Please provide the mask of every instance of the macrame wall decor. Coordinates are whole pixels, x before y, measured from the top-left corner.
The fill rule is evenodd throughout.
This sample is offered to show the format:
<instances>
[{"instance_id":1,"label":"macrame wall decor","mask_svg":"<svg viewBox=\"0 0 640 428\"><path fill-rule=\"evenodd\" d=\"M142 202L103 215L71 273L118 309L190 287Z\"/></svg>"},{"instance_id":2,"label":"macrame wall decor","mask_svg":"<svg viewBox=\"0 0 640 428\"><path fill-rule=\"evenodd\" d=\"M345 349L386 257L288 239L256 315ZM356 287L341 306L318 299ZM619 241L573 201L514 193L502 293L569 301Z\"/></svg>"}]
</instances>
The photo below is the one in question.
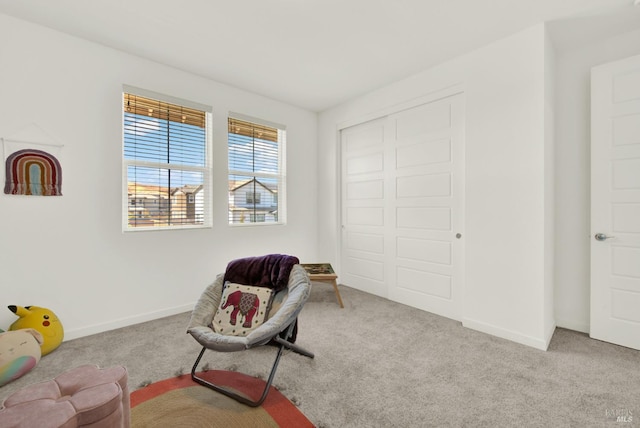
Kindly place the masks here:
<instances>
[{"instance_id":1,"label":"macrame wall decor","mask_svg":"<svg viewBox=\"0 0 640 428\"><path fill-rule=\"evenodd\" d=\"M63 146L60 145L2 139L2 144L4 149L5 167L5 180L4 193L11 195L56 196L62 196L62 170L60 162L54 153L58 154Z\"/></svg>"}]
</instances>

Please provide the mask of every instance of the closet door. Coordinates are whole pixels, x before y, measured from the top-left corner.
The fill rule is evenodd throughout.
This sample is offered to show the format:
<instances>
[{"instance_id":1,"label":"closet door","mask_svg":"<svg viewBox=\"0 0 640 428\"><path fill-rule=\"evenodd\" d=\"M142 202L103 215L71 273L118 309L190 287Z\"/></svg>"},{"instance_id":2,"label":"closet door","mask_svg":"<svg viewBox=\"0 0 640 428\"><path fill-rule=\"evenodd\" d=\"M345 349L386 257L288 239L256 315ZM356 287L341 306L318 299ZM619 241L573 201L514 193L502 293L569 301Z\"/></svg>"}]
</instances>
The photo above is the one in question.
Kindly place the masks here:
<instances>
[{"instance_id":1,"label":"closet door","mask_svg":"<svg viewBox=\"0 0 640 428\"><path fill-rule=\"evenodd\" d=\"M391 205L393 218L389 219L393 224L391 276L389 283L389 297L393 300L457 320L461 320L464 258L463 241L464 162L463 139L463 105L461 96L454 96L389 116L392 139L388 143L394 147L391 160L393 186L386 202Z\"/></svg>"},{"instance_id":2,"label":"closet door","mask_svg":"<svg viewBox=\"0 0 640 428\"><path fill-rule=\"evenodd\" d=\"M387 287L385 281L385 228L388 224L385 203L385 118L344 129L341 134L341 154L342 158L341 191L342 228L341 233L341 262L340 279L341 283L360 290L385 297L387 296Z\"/></svg>"},{"instance_id":3,"label":"closet door","mask_svg":"<svg viewBox=\"0 0 640 428\"><path fill-rule=\"evenodd\" d=\"M464 109L462 95L456 95L395 113L380 119L344 129L341 134L342 176L342 201L341 282L346 285L415 307L455 319L461 319L464 266L463 230L464 172Z\"/></svg>"}]
</instances>

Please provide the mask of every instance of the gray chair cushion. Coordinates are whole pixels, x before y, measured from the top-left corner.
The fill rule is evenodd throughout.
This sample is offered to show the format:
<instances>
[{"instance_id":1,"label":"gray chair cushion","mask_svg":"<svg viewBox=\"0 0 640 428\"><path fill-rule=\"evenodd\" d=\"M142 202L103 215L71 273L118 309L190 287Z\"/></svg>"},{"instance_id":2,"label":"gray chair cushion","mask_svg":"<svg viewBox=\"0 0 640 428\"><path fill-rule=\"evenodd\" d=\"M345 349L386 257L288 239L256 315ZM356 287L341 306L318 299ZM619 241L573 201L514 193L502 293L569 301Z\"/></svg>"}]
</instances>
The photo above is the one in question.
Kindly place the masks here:
<instances>
[{"instance_id":1,"label":"gray chair cushion","mask_svg":"<svg viewBox=\"0 0 640 428\"><path fill-rule=\"evenodd\" d=\"M222 352L234 352L265 344L291 324L298 315L310 294L311 286L307 273L300 265L294 265L291 271L286 289L279 292L286 295L280 308L269 314L268 320L245 337L239 336L228 336L216 333L211 327L213 318L220 303L224 278L224 274L218 275L214 283L207 287L195 305L187 330L200 344L206 348Z\"/></svg>"}]
</instances>

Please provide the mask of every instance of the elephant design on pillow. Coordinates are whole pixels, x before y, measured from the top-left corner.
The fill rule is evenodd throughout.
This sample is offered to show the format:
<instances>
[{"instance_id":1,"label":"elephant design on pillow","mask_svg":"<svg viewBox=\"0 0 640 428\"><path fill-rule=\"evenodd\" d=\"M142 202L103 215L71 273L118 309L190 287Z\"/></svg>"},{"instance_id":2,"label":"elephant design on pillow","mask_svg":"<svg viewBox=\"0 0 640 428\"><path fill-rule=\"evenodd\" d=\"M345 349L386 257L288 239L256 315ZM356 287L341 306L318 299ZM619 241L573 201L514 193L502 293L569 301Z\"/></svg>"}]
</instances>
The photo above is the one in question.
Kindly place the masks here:
<instances>
[{"instance_id":1,"label":"elephant design on pillow","mask_svg":"<svg viewBox=\"0 0 640 428\"><path fill-rule=\"evenodd\" d=\"M233 306L234 308L230 315L230 325L236 325L238 313L244 318L243 327L247 328L251 327L253 319L259 308L260 304L260 299L256 294L244 292L238 290L228 295L226 302L220 308L225 309L230 306Z\"/></svg>"}]
</instances>

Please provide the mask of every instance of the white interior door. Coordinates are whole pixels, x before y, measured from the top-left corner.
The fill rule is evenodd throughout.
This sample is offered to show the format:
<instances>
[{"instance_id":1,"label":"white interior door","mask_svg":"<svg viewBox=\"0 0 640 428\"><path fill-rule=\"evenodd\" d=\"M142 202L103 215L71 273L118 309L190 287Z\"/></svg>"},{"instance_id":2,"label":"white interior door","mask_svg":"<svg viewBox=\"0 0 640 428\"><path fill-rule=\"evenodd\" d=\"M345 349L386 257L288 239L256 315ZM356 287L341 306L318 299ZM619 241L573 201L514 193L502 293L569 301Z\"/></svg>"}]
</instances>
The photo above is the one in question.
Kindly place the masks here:
<instances>
[{"instance_id":1,"label":"white interior door","mask_svg":"<svg viewBox=\"0 0 640 428\"><path fill-rule=\"evenodd\" d=\"M391 114L383 118L344 129L341 134L342 176L342 202L341 282L349 286L454 319L461 319L464 260L463 240L464 162L464 116L462 96L456 95Z\"/></svg>"},{"instance_id":2,"label":"white interior door","mask_svg":"<svg viewBox=\"0 0 640 428\"><path fill-rule=\"evenodd\" d=\"M385 118L344 129L341 134L341 153L342 159L341 188L342 200L341 262L340 281L354 288L384 297L388 297L385 282L385 229L388 224L388 214L385 216Z\"/></svg>"},{"instance_id":3,"label":"white interior door","mask_svg":"<svg viewBox=\"0 0 640 428\"><path fill-rule=\"evenodd\" d=\"M628 59L595 67L592 71L592 125L591 158L591 317L590 334L593 338L640 350L640 55Z\"/></svg>"},{"instance_id":4,"label":"white interior door","mask_svg":"<svg viewBox=\"0 0 640 428\"><path fill-rule=\"evenodd\" d=\"M463 194L464 190L463 109L462 98L459 94L389 116L392 153L390 197L392 230L391 263L393 276L388 283L390 299L457 320L461 319L461 308L463 269Z\"/></svg>"}]
</instances>

